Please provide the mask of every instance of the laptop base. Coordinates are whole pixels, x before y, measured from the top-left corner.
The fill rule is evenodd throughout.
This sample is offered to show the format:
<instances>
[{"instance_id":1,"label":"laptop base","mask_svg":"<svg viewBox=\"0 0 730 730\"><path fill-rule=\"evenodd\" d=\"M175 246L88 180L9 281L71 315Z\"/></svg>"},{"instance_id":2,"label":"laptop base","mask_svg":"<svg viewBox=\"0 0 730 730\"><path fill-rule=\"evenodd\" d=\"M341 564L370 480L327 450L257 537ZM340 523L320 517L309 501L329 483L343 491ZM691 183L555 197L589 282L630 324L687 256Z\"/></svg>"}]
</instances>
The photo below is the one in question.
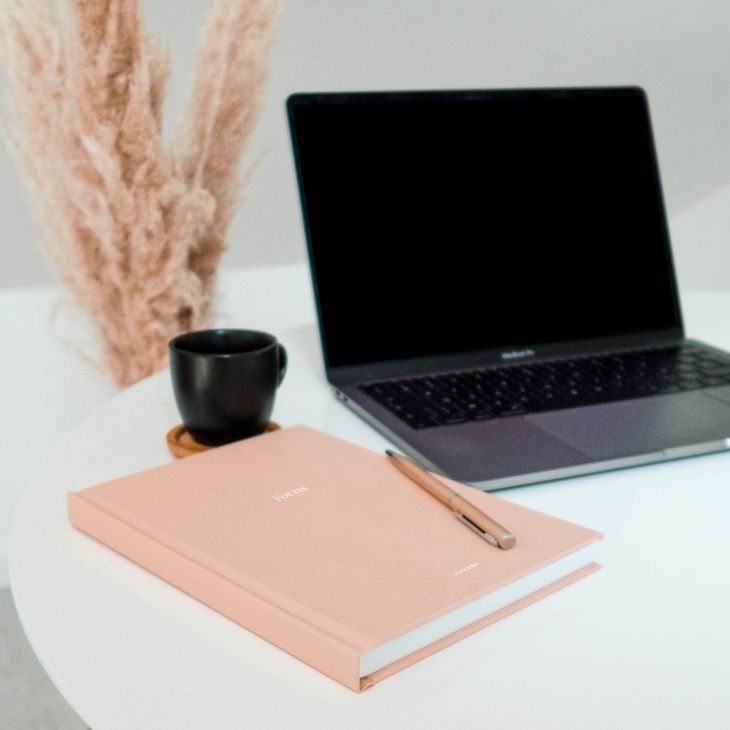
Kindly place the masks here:
<instances>
[{"instance_id":1,"label":"laptop base","mask_svg":"<svg viewBox=\"0 0 730 730\"><path fill-rule=\"evenodd\" d=\"M358 402L358 388L345 386L334 391L342 402L427 468L488 491L624 468L730 449L730 386L693 392L649 397L525 416L514 416L482 422L403 432L407 428L391 417L371 413Z\"/></svg>"}]
</instances>

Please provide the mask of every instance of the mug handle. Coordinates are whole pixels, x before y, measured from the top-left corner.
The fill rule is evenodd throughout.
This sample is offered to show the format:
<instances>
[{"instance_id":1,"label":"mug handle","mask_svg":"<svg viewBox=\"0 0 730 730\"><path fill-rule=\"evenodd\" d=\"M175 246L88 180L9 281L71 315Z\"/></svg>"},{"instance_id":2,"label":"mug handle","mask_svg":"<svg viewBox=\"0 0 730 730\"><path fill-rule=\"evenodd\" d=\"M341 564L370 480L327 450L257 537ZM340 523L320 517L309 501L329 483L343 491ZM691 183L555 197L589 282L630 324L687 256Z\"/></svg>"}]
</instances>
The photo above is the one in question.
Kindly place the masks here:
<instances>
[{"instance_id":1,"label":"mug handle","mask_svg":"<svg viewBox=\"0 0 730 730\"><path fill-rule=\"evenodd\" d=\"M281 343L277 343L278 345L279 370L279 374L277 386L281 384L283 380L286 373L288 362L288 358L287 351Z\"/></svg>"}]
</instances>

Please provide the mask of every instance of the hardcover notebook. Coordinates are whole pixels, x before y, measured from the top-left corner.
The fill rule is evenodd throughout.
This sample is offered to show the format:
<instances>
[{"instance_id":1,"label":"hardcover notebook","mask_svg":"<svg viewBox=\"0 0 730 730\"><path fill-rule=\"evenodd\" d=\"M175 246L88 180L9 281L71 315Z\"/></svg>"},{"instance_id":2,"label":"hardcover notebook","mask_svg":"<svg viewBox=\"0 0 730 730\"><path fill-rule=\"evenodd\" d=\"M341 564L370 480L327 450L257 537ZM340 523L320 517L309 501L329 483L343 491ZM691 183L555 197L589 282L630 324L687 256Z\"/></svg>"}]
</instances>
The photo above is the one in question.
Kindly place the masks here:
<instances>
[{"instance_id":1,"label":"hardcover notebook","mask_svg":"<svg viewBox=\"0 0 730 730\"><path fill-rule=\"evenodd\" d=\"M599 533L452 482L447 482L516 535L517 546L506 552L493 547L456 520L449 510L393 467L386 457L301 425L245 440L176 462L68 494L69 519L73 525L216 610L357 692L467 635L597 569L591 554Z\"/></svg>"}]
</instances>

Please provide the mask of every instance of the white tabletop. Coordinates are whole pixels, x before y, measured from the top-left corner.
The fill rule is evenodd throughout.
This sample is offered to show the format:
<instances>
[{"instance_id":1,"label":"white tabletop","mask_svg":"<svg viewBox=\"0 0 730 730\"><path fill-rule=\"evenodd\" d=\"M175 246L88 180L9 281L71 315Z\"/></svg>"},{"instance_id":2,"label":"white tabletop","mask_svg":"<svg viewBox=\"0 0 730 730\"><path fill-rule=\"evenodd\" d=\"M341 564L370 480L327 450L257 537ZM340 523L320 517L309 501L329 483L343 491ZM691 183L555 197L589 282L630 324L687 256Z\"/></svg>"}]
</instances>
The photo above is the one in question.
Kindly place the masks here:
<instances>
[{"instance_id":1,"label":"white tabletop","mask_svg":"<svg viewBox=\"0 0 730 730\"><path fill-rule=\"evenodd\" d=\"M723 727L730 714L730 454L726 453L506 491L501 496L605 532L599 555L605 569L405 670L358 696L71 528L66 519L65 492L170 460L163 435L178 420L167 373L162 373L127 390L100 407L49 453L20 499L11 531L10 580L21 620L39 659L72 706L94 730L273 728L512 728L638 728ZM290 369L278 397L274 418L284 426L305 423L378 450L386 441L332 398L325 384L306 288L299 278L286 296L303 298L284 315L257 313L227 323L268 328L274 330L290 351ZM730 293L695 293L683 298L689 334L730 349Z\"/></svg>"}]
</instances>

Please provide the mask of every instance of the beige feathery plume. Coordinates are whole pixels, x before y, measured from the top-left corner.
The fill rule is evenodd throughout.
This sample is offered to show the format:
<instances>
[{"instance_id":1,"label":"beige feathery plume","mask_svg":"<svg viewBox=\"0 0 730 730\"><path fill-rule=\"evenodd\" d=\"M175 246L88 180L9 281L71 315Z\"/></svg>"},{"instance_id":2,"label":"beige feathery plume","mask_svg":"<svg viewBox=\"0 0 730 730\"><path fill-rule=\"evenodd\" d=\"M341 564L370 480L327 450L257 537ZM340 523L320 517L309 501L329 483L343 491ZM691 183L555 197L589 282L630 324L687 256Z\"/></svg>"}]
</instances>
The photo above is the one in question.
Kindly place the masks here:
<instances>
[{"instance_id":1,"label":"beige feathery plume","mask_svg":"<svg viewBox=\"0 0 730 730\"><path fill-rule=\"evenodd\" d=\"M204 30L200 55L191 95L174 148L176 167L183 180L192 187L200 186L212 194L216 202L214 221L205 237L205 245L198 250L192 261L193 267L207 286L211 281L224 248L225 235L240 198L241 184L236 175L241 155L255 123L266 75L266 62L274 35L274 29L279 7L277 0L217 0Z\"/></svg>"},{"instance_id":2,"label":"beige feathery plume","mask_svg":"<svg viewBox=\"0 0 730 730\"><path fill-rule=\"evenodd\" d=\"M166 365L167 341L176 334L208 324L216 269L239 194L238 164L251 132L260 97L278 3L259 0L217 0L204 35L191 100L174 155L164 147L161 135L162 104L169 71L168 53L145 34L138 0L71 0L68 23L56 11L53 0L6 0L2 25L13 125L5 124L6 135L28 181L39 215L43 241L63 280L96 323L105 365L118 385L128 385Z\"/></svg>"}]
</instances>

